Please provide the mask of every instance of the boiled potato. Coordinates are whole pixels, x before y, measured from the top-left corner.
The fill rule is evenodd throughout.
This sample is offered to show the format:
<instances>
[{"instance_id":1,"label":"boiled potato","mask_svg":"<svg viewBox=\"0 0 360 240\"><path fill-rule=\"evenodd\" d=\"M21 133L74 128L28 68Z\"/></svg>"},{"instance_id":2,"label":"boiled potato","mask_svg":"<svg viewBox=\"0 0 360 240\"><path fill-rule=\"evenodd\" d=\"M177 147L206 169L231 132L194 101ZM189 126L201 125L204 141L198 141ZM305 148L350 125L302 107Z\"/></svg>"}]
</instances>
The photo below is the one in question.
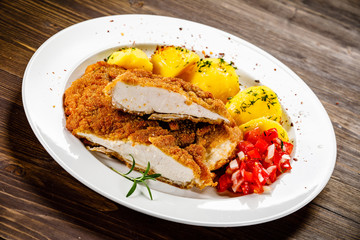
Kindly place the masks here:
<instances>
[{"instance_id":1,"label":"boiled potato","mask_svg":"<svg viewBox=\"0 0 360 240\"><path fill-rule=\"evenodd\" d=\"M193 52L181 47L169 46L162 46L157 48L151 58L151 61L154 67L153 70L154 73L166 77L176 77L186 70L188 68L196 63L200 58L197 54Z\"/></svg>"},{"instance_id":2,"label":"boiled potato","mask_svg":"<svg viewBox=\"0 0 360 240\"><path fill-rule=\"evenodd\" d=\"M282 109L279 101L275 92L272 91L269 87L263 86L254 86L246 89L240 92L227 102L226 106L228 110L238 125L244 124L249 121L260 117L264 117L280 122L282 114Z\"/></svg>"},{"instance_id":3,"label":"boiled potato","mask_svg":"<svg viewBox=\"0 0 360 240\"><path fill-rule=\"evenodd\" d=\"M239 127L244 133L251 130L256 129L254 128L259 127L261 131L265 131L272 128L276 128L278 132L279 138L284 141L287 142L289 141L288 135L286 130L277 122L269 119L265 117L261 117L261 118L254 119L246 123L239 126Z\"/></svg>"},{"instance_id":4,"label":"boiled potato","mask_svg":"<svg viewBox=\"0 0 360 240\"><path fill-rule=\"evenodd\" d=\"M179 76L204 90L212 93L214 97L219 99L226 103L227 99L233 96L238 93L239 89L238 75L237 74L234 67L222 59L210 58L206 58L204 59L200 59L195 66L187 71L183 75Z\"/></svg>"},{"instance_id":5,"label":"boiled potato","mask_svg":"<svg viewBox=\"0 0 360 240\"><path fill-rule=\"evenodd\" d=\"M107 61L110 64L115 64L120 66L126 69L143 69L151 72L153 68L153 66L145 52L137 48L123 48L118 51L115 52L110 55Z\"/></svg>"}]
</instances>

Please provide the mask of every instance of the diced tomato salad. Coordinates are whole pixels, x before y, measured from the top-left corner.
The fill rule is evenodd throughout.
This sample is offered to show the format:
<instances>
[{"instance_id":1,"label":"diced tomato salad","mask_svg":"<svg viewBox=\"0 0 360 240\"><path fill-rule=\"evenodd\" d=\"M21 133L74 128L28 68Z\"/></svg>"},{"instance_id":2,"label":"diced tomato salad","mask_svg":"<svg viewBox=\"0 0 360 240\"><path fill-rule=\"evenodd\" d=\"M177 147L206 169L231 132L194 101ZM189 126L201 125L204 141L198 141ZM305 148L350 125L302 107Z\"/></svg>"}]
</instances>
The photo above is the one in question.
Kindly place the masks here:
<instances>
[{"instance_id":1,"label":"diced tomato salad","mask_svg":"<svg viewBox=\"0 0 360 240\"><path fill-rule=\"evenodd\" d=\"M288 171L291 169L290 162L290 158L293 148L293 144L281 140L278 136L277 128L273 128L262 132L258 127L253 130L249 131L244 134L244 139L239 143L237 157L231 161L226 168L225 173L219 177L217 189L219 193L227 190L244 195L255 193L263 193L266 186L276 181L277 177L283 173Z\"/></svg>"}]
</instances>

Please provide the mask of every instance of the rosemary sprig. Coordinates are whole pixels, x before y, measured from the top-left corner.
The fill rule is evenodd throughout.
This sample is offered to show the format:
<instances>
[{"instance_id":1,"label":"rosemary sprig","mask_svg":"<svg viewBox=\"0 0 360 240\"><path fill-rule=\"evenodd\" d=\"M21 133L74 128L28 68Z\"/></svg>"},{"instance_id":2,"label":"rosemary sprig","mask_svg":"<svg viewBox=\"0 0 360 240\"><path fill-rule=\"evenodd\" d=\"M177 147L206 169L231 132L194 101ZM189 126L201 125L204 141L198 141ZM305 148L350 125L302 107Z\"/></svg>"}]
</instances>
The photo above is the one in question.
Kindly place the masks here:
<instances>
[{"instance_id":1,"label":"rosemary sprig","mask_svg":"<svg viewBox=\"0 0 360 240\"><path fill-rule=\"evenodd\" d=\"M138 171L143 175L141 176L136 178L128 176L133 170L135 166L135 161L134 157L130 154L129 154L132 159L132 165L130 169L127 173L121 173L111 167L111 169L120 175L133 182L133 184L126 196L127 197L131 196L134 192L136 188L138 183L141 183L145 185L147 189L151 200L153 200L150 188L149 187L146 182L146 180L152 180L156 181L156 177L157 178L161 176L161 174L152 174L148 175L148 174L150 170L150 162L148 162L146 170L144 172Z\"/></svg>"}]
</instances>

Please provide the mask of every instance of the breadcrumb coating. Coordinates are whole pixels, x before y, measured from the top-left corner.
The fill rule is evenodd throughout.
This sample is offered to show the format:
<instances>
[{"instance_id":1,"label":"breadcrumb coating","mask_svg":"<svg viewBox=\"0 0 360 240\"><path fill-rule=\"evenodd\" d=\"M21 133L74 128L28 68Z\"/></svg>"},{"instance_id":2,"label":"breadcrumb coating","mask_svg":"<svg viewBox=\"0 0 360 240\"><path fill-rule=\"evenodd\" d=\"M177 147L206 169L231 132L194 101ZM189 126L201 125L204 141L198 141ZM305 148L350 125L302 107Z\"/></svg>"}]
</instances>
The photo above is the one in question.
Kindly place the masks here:
<instances>
[{"instance_id":1,"label":"breadcrumb coating","mask_svg":"<svg viewBox=\"0 0 360 240\"><path fill-rule=\"evenodd\" d=\"M104 95L104 88L118 76L128 71L120 67L103 62L99 62L89 66L82 77L73 82L71 86L64 92L64 107L66 118L66 128L74 135L80 138L76 133L91 133L109 140L130 140L137 144L153 145L169 156L183 165L193 170L194 176L199 180L186 186L177 185L188 188L194 186L201 188L208 186L214 186L212 170L206 164L206 157L212 148L230 139L232 142L237 143L241 140L242 134L238 127L234 127L223 124L214 125L206 123L196 123L188 120L167 122L146 119L140 116L124 112L114 108L109 98ZM235 154L235 148L228 154L226 159L219 159L220 167L227 162L230 157ZM94 144L85 140L84 144L90 146ZM171 184L171 179L159 179ZM121 156L116 157L122 160Z\"/></svg>"},{"instance_id":2,"label":"breadcrumb coating","mask_svg":"<svg viewBox=\"0 0 360 240\"><path fill-rule=\"evenodd\" d=\"M177 93L183 96L187 99L186 104L189 105L194 103L199 105L213 112L218 114L228 120L227 122L234 126L235 126L235 122L227 110L224 103L219 99L215 99L211 93L204 91L198 87L194 85L179 78L165 77L151 73L141 69L134 69L125 72L124 74L120 75L106 87L104 91L110 95L112 90L118 82L122 82L128 85L138 86L145 87L153 87L165 89L171 92ZM200 118L200 119L189 116L176 116L176 114L166 114L166 116L178 117L180 119L189 119L193 121L203 121L211 123L220 123L223 121L221 120L212 121L209 119ZM159 114L154 114L152 119L158 120L162 120L161 115ZM142 115L142 112L131 112L133 113ZM126 108L122 110L127 111Z\"/></svg>"}]
</instances>

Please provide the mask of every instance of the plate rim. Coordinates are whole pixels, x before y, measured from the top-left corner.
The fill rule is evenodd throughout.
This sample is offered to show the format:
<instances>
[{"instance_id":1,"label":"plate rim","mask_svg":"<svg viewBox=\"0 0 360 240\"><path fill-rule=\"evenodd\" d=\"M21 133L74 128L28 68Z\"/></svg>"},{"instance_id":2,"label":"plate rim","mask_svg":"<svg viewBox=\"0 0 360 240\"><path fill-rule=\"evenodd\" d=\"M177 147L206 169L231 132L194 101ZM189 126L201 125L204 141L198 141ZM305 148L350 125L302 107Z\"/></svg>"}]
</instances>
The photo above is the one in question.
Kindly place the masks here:
<instances>
[{"instance_id":1,"label":"plate rim","mask_svg":"<svg viewBox=\"0 0 360 240\"><path fill-rule=\"evenodd\" d=\"M97 21L100 19L121 17L125 17L129 16L134 17L136 16L146 18L168 18L180 21L184 21L190 24L196 24L199 26L210 28L218 32L224 33L233 38L272 61L278 66L280 66L295 79L304 85L307 91L309 91L318 102L327 117L328 123L332 129L332 141L335 148L333 148L332 155L334 159L330 168L333 170L328 172L326 179L311 195L304 199L302 203L295 206L290 211L285 211L275 216L269 217L259 222L254 220L244 224L238 224L237 222L231 223L228 222L223 224L218 222L202 222L179 219L175 219L170 216L163 215L147 209L142 209L126 202L122 202L120 203L118 199L113 199L113 197L108 195L106 197L111 200L124 206L139 212L163 219L186 224L202 226L221 227L227 227L244 226L262 223L274 220L288 215L303 207L313 200L324 188L330 179L336 163L337 151L336 136L330 118L327 113L326 110L318 98L306 83L287 66L274 57L260 48L234 35L213 27L204 24L182 19L164 16L141 14L126 14L120 15L105 16L88 20L74 24L58 32L46 40L36 51L31 58L25 70L23 78L22 89L22 96L23 104L26 116L34 133L46 150L56 162L64 168L70 174L83 184L104 197L104 193L99 190L94 189L86 180L82 179L74 172L62 161L57 161L57 156L38 131L30 116L27 105L25 88L30 70L33 63L42 50L54 39L61 34L86 22Z\"/></svg>"}]
</instances>

